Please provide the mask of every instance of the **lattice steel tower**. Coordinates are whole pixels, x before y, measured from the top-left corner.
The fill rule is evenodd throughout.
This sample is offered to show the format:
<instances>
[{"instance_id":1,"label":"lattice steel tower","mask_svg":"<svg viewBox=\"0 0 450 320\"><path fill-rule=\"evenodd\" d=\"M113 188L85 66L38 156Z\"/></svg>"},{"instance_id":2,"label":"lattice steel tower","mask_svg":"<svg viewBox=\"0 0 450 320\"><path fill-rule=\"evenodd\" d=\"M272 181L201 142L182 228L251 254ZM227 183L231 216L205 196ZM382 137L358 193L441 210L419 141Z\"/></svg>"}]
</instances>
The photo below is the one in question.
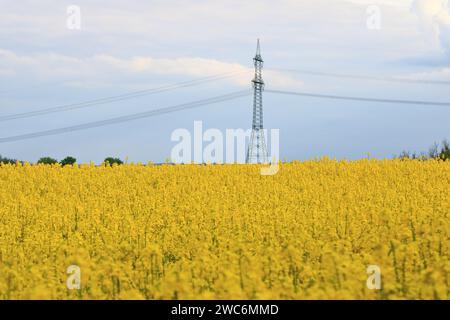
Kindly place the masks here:
<instances>
[{"instance_id":1,"label":"lattice steel tower","mask_svg":"<svg viewBox=\"0 0 450 320\"><path fill-rule=\"evenodd\" d=\"M265 138L264 136L263 119L263 106L262 95L264 88L264 82L262 78L262 70L264 61L261 56L260 46L260 42L258 38L256 55L254 59L255 72L255 76L252 81L254 90L253 109L253 119L251 136L247 154L246 163L268 163L268 157Z\"/></svg>"}]
</instances>

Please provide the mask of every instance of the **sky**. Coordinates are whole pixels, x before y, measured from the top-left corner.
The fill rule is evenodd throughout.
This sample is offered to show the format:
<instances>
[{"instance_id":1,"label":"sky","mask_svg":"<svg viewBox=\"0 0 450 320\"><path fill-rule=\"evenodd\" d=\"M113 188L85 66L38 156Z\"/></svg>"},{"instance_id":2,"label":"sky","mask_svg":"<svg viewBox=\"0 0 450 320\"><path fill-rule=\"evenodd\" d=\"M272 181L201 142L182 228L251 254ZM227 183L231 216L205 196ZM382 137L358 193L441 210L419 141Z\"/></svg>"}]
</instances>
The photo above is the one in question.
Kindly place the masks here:
<instances>
[{"instance_id":1,"label":"sky","mask_svg":"<svg viewBox=\"0 0 450 320\"><path fill-rule=\"evenodd\" d=\"M450 102L450 61L450 6L447 0L294 0L222 1L214 0L100 1L0 0L0 139L7 137L82 124L201 100L251 88L252 64L257 38L261 39L262 56L265 61L263 75L267 89L295 91L331 95ZM266 91L264 95L264 124L266 129L280 129L280 159L301 160L327 156L343 159L357 159L366 157L387 158L406 150L425 151L434 143L450 137L450 107L389 104L277 95ZM127 158L133 162L160 162L168 158L175 144L170 134L181 127L193 131L194 121L203 121L203 128L234 129L251 127L252 99L251 95L239 99L113 125L26 140L0 143L0 155L31 161L47 156L61 159L71 154L81 162L100 162L108 156ZM233 72L232 77L150 95L79 109L27 118L1 121L6 116L134 92ZM80 28L74 27L74 12L71 5L80 9ZM422 82L403 82L381 81L378 79L397 78ZM331 75L361 75L358 79Z\"/></svg>"}]
</instances>

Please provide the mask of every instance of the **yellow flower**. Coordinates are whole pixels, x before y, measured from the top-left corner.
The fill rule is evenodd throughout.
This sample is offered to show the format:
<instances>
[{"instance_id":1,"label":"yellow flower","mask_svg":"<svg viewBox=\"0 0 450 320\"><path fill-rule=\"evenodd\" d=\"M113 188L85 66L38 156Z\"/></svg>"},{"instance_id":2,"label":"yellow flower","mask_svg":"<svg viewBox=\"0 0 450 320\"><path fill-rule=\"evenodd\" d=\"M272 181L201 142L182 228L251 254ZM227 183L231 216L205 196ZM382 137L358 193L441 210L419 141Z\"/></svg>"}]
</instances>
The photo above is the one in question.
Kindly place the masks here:
<instances>
[{"instance_id":1,"label":"yellow flower","mask_svg":"<svg viewBox=\"0 0 450 320\"><path fill-rule=\"evenodd\" d=\"M121 166L96 166L92 163L78 166L15 164L0 165L0 299L386 299L449 299L449 264L450 162L436 160L422 161L382 160L341 161L326 158L319 160L281 164L277 175L261 177L258 165L155 165L129 164ZM381 291L367 288L368 266L377 266L381 273ZM67 289L68 267L79 266L81 285L79 289Z\"/></svg>"}]
</instances>

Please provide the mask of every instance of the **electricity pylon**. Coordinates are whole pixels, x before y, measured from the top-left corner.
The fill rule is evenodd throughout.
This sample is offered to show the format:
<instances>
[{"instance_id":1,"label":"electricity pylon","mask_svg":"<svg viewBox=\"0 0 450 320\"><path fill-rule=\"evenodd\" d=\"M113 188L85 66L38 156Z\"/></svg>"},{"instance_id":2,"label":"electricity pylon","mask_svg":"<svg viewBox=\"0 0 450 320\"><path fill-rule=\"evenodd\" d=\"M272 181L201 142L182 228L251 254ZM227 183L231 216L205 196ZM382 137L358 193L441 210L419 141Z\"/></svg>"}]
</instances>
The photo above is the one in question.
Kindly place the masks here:
<instances>
[{"instance_id":1,"label":"electricity pylon","mask_svg":"<svg viewBox=\"0 0 450 320\"><path fill-rule=\"evenodd\" d=\"M260 43L258 38L256 55L254 59L255 72L255 76L252 81L254 90L253 109L253 119L251 136L247 154L246 163L268 163L268 157L265 138L264 136L263 117L263 104L262 95L264 88L264 82L262 78L262 70L264 61L261 56Z\"/></svg>"}]
</instances>

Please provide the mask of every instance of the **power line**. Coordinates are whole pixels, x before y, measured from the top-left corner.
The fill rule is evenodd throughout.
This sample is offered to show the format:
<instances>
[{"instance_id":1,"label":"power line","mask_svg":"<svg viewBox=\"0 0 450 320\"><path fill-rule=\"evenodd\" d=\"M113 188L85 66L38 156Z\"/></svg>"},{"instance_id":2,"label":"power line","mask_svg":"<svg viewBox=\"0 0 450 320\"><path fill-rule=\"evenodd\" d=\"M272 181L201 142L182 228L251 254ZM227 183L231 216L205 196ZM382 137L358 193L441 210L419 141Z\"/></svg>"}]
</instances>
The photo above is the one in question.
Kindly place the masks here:
<instances>
[{"instance_id":1,"label":"power line","mask_svg":"<svg viewBox=\"0 0 450 320\"><path fill-rule=\"evenodd\" d=\"M105 120L92 122L83 124L66 127L19 135L2 138L0 138L0 143L12 142L17 141L31 139L39 137L54 135L83 130L98 127L136 120L138 119L147 118L160 115L194 108L206 105L215 104L226 101L250 95L250 90L245 90L210 98L189 103L182 104L153 110L114 118Z\"/></svg>"},{"instance_id":2,"label":"power line","mask_svg":"<svg viewBox=\"0 0 450 320\"><path fill-rule=\"evenodd\" d=\"M27 112L3 116L0 116L0 122L33 117L54 113L62 112L77 109L86 108L92 106L121 101L125 100L158 93L199 85L210 82L230 78L244 72L242 71L239 72L227 73L177 83L163 86L155 88L131 92L119 95L96 99L73 104L70 104L53 107Z\"/></svg>"},{"instance_id":3,"label":"power line","mask_svg":"<svg viewBox=\"0 0 450 320\"><path fill-rule=\"evenodd\" d=\"M450 81L432 80L408 79L396 77L370 76L350 74L336 73L323 72L307 70L288 69L278 68L268 68L268 70L283 72L296 73L306 74L316 76L329 77L349 79L364 80L369 80L389 82L403 83L412 84L420 84L443 85L450 85Z\"/></svg>"},{"instance_id":4,"label":"power line","mask_svg":"<svg viewBox=\"0 0 450 320\"><path fill-rule=\"evenodd\" d=\"M300 92L287 91L266 89L265 91L269 93L299 96L316 98L337 100L358 101L370 102L399 104L416 105L442 106L450 106L450 102L437 102L429 101L407 100L385 99L363 97L347 96L330 95L324 94L319 94Z\"/></svg>"}]
</instances>

